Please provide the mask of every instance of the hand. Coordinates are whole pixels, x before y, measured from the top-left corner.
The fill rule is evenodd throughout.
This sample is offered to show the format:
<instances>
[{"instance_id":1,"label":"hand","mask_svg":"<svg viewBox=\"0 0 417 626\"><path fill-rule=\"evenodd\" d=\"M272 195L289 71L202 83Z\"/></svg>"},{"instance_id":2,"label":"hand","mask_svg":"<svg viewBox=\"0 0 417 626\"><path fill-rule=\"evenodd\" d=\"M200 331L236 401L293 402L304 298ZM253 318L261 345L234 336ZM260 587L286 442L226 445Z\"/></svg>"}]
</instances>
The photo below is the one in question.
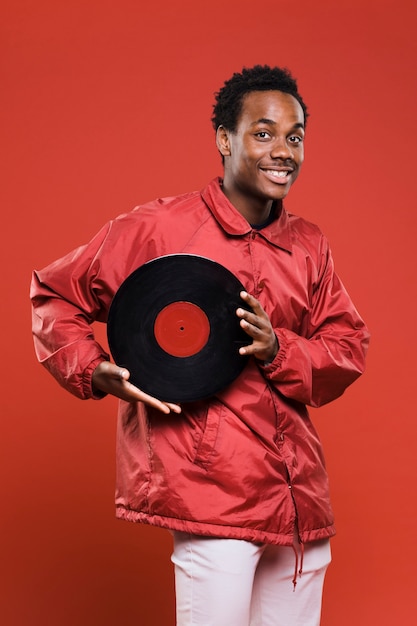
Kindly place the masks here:
<instances>
[{"instance_id":1,"label":"hand","mask_svg":"<svg viewBox=\"0 0 417 626\"><path fill-rule=\"evenodd\" d=\"M163 402L145 393L129 382L130 373L126 368L122 368L108 361L102 361L94 370L92 377L92 381L93 387L102 391L108 393L128 402L136 402L140 401L167 414L171 412L177 413L181 413L181 407L175 404Z\"/></svg>"},{"instance_id":2,"label":"hand","mask_svg":"<svg viewBox=\"0 0 417 626\"><path fill-rule=\"evenodd\" d=\"M252 344L238 349L241 355L254 355L258 360L266 362L272 362L278 351L278 342L267 313L264 310L260 303L256 298L244 291L241 291L240 296L253 311L248 311L242 308L238 308L236 313L240 320L240 325L243 329L253 340Z\"/></svg>"}]
</instances>

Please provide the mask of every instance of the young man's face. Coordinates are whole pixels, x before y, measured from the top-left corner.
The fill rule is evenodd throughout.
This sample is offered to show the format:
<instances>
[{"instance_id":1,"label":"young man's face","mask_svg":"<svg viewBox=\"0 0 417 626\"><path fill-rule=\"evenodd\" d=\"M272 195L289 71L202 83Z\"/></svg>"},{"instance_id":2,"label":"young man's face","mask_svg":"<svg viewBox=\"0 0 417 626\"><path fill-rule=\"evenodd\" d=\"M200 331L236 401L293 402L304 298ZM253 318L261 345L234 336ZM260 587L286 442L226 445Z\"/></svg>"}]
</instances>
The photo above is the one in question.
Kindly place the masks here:
<instances>
[{"instance_id":1,"label":"young man's face","mask_svg":"<svg viewBox=\"0 0 417 626\"><path fill-rule=\"evenodd\" d=\"M297 177L304 157L303 139L305 122L302 107L293 96L279 91L253 91L244 97L236 131L232 133L221 126L217 132L217 145L224 158L224 178L223 189L227 197L250 223L259 223L267 218L273 201L283 199L288 193L291 186Z\"/></svg>"}]
</instances>

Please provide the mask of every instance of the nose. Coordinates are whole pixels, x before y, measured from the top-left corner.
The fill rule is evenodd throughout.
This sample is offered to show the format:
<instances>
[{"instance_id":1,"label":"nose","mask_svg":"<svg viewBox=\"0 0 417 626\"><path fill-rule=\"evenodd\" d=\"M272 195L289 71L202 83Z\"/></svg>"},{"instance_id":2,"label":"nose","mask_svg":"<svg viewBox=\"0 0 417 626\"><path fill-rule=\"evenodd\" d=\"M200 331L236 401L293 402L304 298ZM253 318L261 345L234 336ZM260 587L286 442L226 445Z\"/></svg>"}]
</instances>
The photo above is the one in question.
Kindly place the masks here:
<instances>
[{"instance_id":1,"label":"nose","mask_svg":"<svg viewBox=\"0 0 417 626\"><path fill-rule=\"evenodd\" d=\"M272 159L280 159L284 160L289 159L293 159L294 155L293 151L291 147L286 138L276 138L271 148L270 154Z\"/></svg>"}]
</instances>

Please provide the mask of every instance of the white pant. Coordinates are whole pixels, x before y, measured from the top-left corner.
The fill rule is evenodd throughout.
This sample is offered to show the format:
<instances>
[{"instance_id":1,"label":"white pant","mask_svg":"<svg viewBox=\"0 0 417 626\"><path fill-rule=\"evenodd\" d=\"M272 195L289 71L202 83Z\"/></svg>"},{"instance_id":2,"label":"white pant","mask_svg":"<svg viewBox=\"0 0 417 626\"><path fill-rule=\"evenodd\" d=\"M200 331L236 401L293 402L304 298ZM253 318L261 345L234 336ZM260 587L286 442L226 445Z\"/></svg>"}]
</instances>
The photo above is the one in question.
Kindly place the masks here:
<instances>
[{"instance_id":1,"label":"white pant","mask_svg":"<svg viewBox=\"0 0 417 626\"><path fill-rule=\"evenodd\" d=\"M322 592L325 573L331 559L329 539L304 545L304 556L300 552L300 546L289 547L255 544L247 541L196 536L185 533L174 532L174 548L172 560L175 566L175 577L177 608L177 626L318 626L320 622ZM303 572L298 578L295 590L293 583L296 561L300 564L302 556Z\"/></svg>"}]
</instances>

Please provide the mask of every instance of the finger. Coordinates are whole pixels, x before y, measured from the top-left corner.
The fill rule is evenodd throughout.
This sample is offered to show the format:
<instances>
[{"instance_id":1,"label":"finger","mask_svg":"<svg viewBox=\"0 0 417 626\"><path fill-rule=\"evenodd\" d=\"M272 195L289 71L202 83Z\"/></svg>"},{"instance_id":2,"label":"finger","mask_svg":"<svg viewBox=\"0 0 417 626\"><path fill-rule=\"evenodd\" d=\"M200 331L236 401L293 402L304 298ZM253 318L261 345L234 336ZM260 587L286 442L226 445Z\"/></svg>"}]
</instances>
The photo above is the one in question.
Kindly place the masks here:
<instances>
[{"instance_id":1,"label":"finger","mask_svg":"<svg viewBox=\"0 0 417 626\"><path fill-rule=\"evenodd\" d=\"M262 341L264 335L267 338L272 333L271 325L269 319L265 313L262 317L252 314L253 313L241 312L238 308L237 313L240 318L240 325L247 335L254 339L258 339Z\"/></svg>"},{"instance_id":2,"label":"finger","mask_svg":"<svg viewBox=\"0 0 417 626\"><path fill-rule=\"evenodd\" d=\"M236 315L242 320L254 326L260 326L262 322L262 319L258 316L253 313L248 311L240 308L236 310ZM244 324L241 323L241 326L244 327Z\"/></svg>"},{"instance_id":3,"label":"finger","mask_svg":"<svg viewBox=\"0 0 417 626\"><path fill-rule=\"evenodd\" d=\"M108 382L106 386L106 390L116 396L128 402L132 402L141 401L167 414L171 412L180 413L182 408L177 404L164 402L144 392L129 381L130 373L126 368L118 366L107 361L102 367L105 371L101 374L107 377Z\"/></svg>"},{"instance_id":4,"label":"finger","mask_svg":"<svg viewBox=\"0 0 417 626\"><path fill-rule=\"evenodd\" d=\"M118 380L123 379L128 380L130 376L130 372L125 368L117 365L108 361L104 361L96 368L99 376L103 376Z\"/></svg>"},{"instance_id":5,"label":"finger","mask_svg":"<svg viewBox=\"0 0 417 626\"><path fill-rule=\"evenodd\" d=\"M252 295L245 291L241 291L240 294L241 299L253 309L255 313L263 312L263 309L259 301L253 296Z\"/></svg>"},{"instance_id":6,"label":"finger","mask_svg":"<svg viewBox=\"0 0 417 626\"><path fill-rule=\"evenodd\" d=\"M119 368L117 372L116 374L115 372L115 377L121 380L125 380L127 381L130 377L130 373L127 369L123 368Z\"/></svg>"},{"instance_id":7,"label":"finger","mask_svg":"<svg viewBox=\"0 0 417 626\"><path fill-rule=\"evenodd\" d=\"M247 355L252 355L261 360L269 362L273 361L279 348L278 341L274 333L272 336L268 337L266 335L262 335L259 339L254 339L252 343L248 346L242 346L239 350L239 354L249 356Z\"/></svg>"},{"instance_id":8,"label":"finger","mask_svg":"<svg viewBox=\"0 0 417 626\"><path fill-rule=\"evenodd\" d=\"M236 311L236 314L239 318L244 319L250 323L255 324L253 325L258 325L258 321L265 317L263 310L257 312L239 307Z\"/></svg>"},{"instance_id":9,"label":"finger","mask_svg":"<svg viewBox=\"0 0 417 626\"><path fill-rule=\"evenodd\" d=\"M239 322L241 327L245 332L245 333L255 340L256 339L262 340L262 338L265 334L262 325L257 323L252 323L244 319Z\"/></svg>"},{"instance_id":10,"label":"finger","mask_svg":"<svg viewBox=\"0 0 417 626\"><path fill-rule=\"evenodd\" d=\"M181 413L182 410L180 406L176 404L170 403L165 403L170 409L172 411L176 413Z\"/></svg>"},{"instance_id":11,"label":"finger","mask_svg":"<svg viewBox=\"0 0 417 626\"><path fill-rule=\"evenodd\" d=\"M253 342L253 343L247 346L242 346L239 350L239 354L246 356L255 355L261 350L260 346L257 342Z\"/></svg>"},{"instance_id":12,"label":"finger","mask_svg":"<svg viewBox=\"0 0 417 626\"><path fill-rule=\"evenodd\" d=\"M258 300L248 293L243 291L241 292L241 296L249 306L250 310L240 307L237 309L236 314L241 318L246 319L250 323L256 326L261 326L262 324L269 323L269 318L267 314Z\"/></svg>"},{"instance_id":13,"label":"finger","mask_svg":"<svg viewBox=\"0 0 417 626\"><path fill-rule=\"evenodd\" d=\"M173 403L166 403L139 390L140 400L150 406L159 410L165 414L169 414L171 411L177 413L181 413L181 407Z\"/></svg>"},{"instance_id":14,"label":"finger","mask_svg":"<svg viewBox=\"0 0 417 626\"><path fill-rule=\"evenodd\" d=\"M181 407L174 403L168 403L160 400L146 393L128 381L124 381L123 386L126 391L128 395L128 400L133 401L140 401L161 411L166 414L170 413L171 411L177 413L181 413Z\"/></svg>"}]
</instances>

